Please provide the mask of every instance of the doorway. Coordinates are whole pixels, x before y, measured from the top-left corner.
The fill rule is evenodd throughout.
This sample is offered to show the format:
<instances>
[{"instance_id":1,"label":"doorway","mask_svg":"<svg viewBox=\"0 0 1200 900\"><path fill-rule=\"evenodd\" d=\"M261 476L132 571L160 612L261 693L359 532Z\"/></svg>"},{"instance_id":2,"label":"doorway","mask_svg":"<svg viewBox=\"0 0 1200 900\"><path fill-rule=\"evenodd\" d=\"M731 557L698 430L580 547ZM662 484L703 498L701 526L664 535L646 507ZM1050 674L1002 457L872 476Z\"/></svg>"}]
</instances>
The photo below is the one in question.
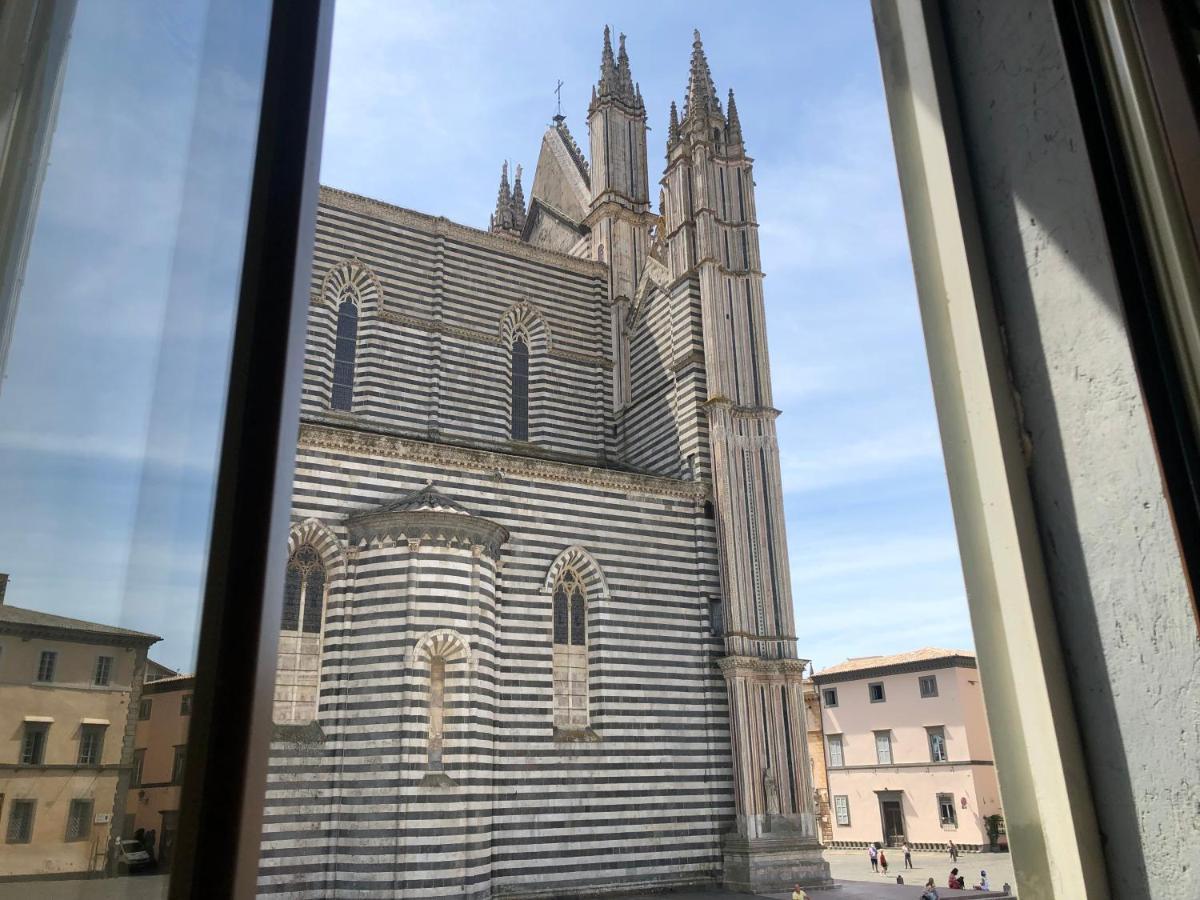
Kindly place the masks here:
<instances>
[{"instance_id":1,"label":"doorway","mask_svg":"<svg viewBox=\"0 0 1200 900\"><path fill-rule=\"evenodd\" d=\"M905 841L905 829L902 805L900 797L890 798L880 797L880 805L884 842L886 846L893 847L898 846Z\"/></svg>"}]
</instances>

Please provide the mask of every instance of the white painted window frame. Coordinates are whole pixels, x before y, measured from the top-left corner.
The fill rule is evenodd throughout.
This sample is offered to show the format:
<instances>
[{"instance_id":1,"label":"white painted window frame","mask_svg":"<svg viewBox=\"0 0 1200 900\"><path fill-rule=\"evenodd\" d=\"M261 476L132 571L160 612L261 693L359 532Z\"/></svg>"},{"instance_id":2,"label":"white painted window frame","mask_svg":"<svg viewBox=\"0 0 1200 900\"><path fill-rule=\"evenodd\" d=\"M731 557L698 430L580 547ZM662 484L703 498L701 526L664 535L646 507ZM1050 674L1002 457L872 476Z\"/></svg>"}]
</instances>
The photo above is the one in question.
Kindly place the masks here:
<instances>
[{"instance_id":1,"label":"white painted window frame","mask_svg":"<svg viewBox=\"0 0 1200 900\"><path fill-rule=\"evenodd\" d=\"M1038 896L1107 898L1108 891L1095 816L1042 557L1040 541L1020 445L1020 431L1005 367L1005 354L982 243L938 4L932 0L871 0L922 320L979 665L1018 884Z\"/></svg>"}]
</instances>

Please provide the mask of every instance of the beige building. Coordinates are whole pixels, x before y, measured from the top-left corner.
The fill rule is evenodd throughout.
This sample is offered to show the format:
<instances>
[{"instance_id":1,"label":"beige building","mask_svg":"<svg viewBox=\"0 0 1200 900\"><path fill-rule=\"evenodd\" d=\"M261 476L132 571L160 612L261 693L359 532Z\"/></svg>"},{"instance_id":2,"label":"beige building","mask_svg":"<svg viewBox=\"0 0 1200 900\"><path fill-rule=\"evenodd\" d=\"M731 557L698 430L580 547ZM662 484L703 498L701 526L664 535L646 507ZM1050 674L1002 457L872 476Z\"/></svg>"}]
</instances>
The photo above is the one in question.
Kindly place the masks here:
<instances>
[{"instance_id":1,"label":"beige building","mask_svg":"<svg viewBox=\"0 0 1200 900\"><path fill-rule=\"evenodd\" d=\"M124 836L132 837L138 829L155 832L154 851L161 868L170 865L177 825L180 793L191 710L194 675L174 675L146 682L138 704L131 773L125 808Z\"/></svg>"},{"instance_id":2,"label":"beige building","mask_svg":"<svg viewBox=\"0 0 1200 900\"><path fill-rule=\"evenodd\" d=\"M825 754L824 733L818 689L810 678L804 681L804 700L807 730L807 740L811 781L814 793L814 807L817 823L818 836L822 845L829 846L833 839L832 820Z\"/></svg>"},{"instance_id":3,"label":"beige building","mask_svg":"<svg viewBox=\"0 0 1200 900\"><path fill-rule=\"evenodd\" d=\"M986 817L1002 812L999 792L975 656L969 652L928 648L892 656L857 658L815 673L813 681L819 694L835 847L862 847L873 841L894 847L906 840L917 849L942 849L951 841L966 851L989 846Z\"/></svg>"},{"instance_id":4,"label":"beige building","mask_svg":"<svg viewBox=\"0 0 1200 900\"><path fill-rule=\"evenodd\" d=\"M160 639L154 635L8 606L0 590L0 819L4 844L0 857L0 877L70 875L104 870L109 835L121 831L124 803L116 800L124 795L132 762L134 715L150 645Z\"/></svg>"}]
</instances>

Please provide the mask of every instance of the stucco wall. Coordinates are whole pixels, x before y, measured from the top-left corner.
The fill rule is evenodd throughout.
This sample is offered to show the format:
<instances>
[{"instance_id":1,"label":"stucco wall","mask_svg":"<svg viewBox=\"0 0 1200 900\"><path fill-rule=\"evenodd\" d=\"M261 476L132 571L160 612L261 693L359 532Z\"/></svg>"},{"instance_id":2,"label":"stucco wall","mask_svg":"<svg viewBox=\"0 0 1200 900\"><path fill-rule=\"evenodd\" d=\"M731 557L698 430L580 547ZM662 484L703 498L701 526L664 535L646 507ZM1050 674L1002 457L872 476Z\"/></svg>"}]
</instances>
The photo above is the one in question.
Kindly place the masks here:
<instances>
[{"instance_id":1,"label":"stucco wall","mask_svg":"<svg viewBox=\"0 0 1200 900\"><path fill-rule=\"evenodd\" d=\"M1200 896L1200 868L1192 859L1200 834L1200 715L1200 654L1191 598L1187 590L1133 361L1084 139L1049 3L1042 0L1000 4L977 1L942 6L992 285L1008 341L1010 373L1027 435L1029 476L1042 535L1043 550L1085 752L1113 896L1179 900Z\"/></svg>"}]
</instances>

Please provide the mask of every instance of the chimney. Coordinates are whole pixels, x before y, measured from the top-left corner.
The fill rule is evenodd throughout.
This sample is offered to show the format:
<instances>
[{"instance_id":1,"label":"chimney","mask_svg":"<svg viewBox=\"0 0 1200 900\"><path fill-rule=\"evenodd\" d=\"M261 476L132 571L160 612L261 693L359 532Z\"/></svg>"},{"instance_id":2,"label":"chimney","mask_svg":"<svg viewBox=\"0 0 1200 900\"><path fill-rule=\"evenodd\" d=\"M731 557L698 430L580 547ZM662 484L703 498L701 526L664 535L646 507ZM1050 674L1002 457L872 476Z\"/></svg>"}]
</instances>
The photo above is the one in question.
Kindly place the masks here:
<instances>
[{"instance_id":1,"label":"chimney","mask_svg":"<svg viewBox=\"0 0 1200 900\"><path fill-rule=\"evenodd\" d=\"M3 605L5 601L5 595L9 579L9 575L6 573L0 573L0 605Z\"/></svg>"}]
</instances>

